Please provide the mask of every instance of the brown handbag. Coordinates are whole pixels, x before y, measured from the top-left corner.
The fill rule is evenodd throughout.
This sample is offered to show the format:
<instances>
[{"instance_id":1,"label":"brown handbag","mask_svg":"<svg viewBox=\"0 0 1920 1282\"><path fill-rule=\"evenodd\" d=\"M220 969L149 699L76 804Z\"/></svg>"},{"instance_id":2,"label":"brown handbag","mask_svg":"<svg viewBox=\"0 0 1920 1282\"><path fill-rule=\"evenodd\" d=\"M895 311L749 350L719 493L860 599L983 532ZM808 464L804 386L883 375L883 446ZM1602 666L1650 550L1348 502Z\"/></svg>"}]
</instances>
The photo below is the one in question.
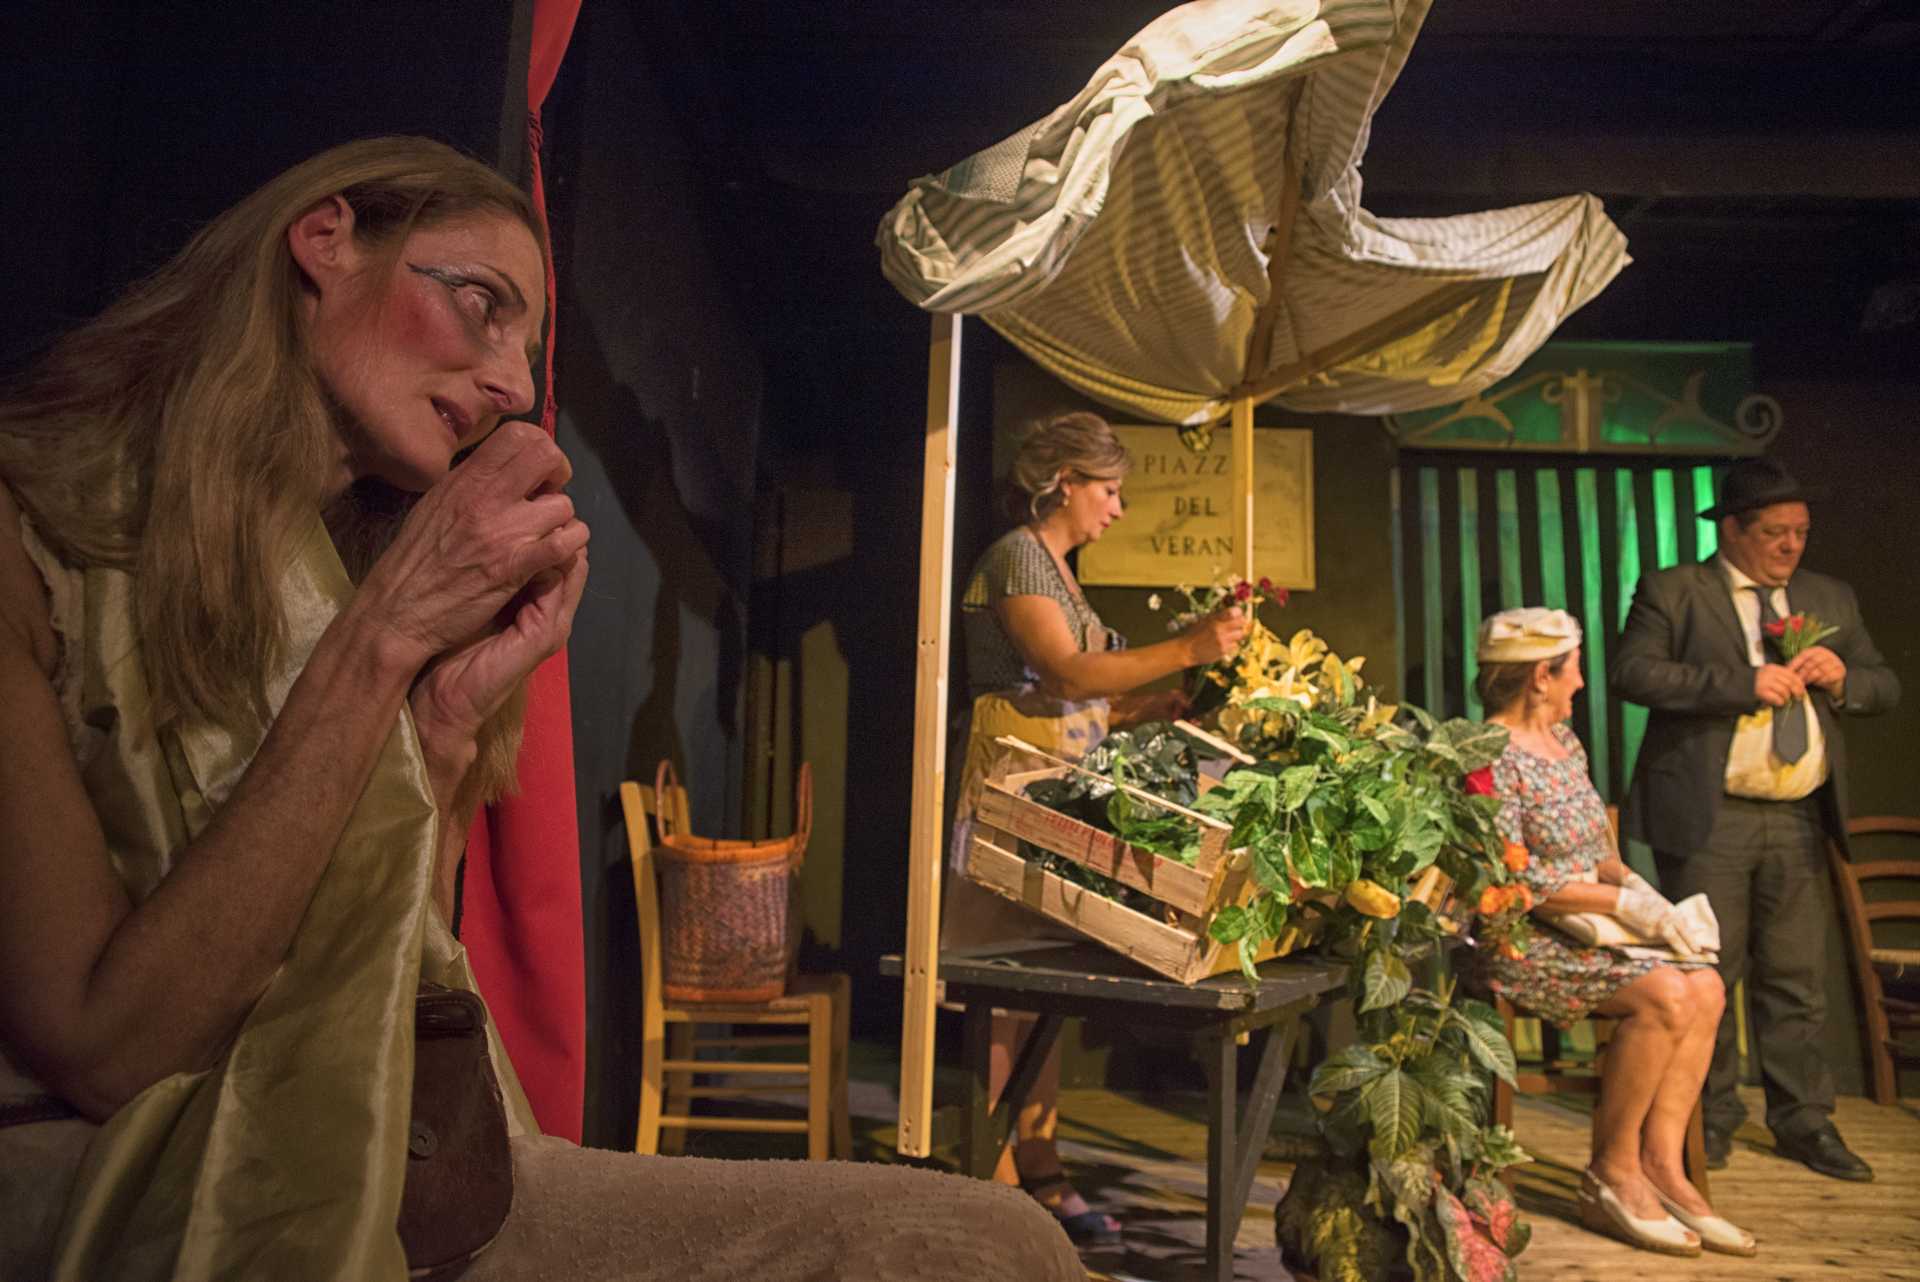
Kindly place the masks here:
<instances>
[{"instance_id":1,"label":"brown handbag","mask_svg":"<svg viewBox=\"0 0 1920 1282\"><path fill-rule=\"evenodd\" d=\"M397 1227L412 1278L453 1278L498 1235L512 1205L513 1176L504 1105L488 1052L486 1007L474 993L423 982L416 999L416 1042L406 1175Z\"/></svg>"}]
</instances>

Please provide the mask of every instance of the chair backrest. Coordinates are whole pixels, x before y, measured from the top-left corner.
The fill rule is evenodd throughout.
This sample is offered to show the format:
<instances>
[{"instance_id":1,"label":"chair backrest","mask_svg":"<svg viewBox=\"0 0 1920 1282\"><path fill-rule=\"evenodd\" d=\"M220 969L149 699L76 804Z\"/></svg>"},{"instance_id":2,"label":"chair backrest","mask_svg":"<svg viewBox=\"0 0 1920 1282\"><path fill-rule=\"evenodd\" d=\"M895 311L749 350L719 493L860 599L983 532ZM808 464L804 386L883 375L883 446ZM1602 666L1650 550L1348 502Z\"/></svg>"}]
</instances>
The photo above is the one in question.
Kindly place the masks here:
<instances>
[{"instance_id":1,"label":"chair backrest","mask_svg":"<svg viewBox=\"0 0 1920 1282\"><path fill-rule=\"evenodd\" d=\"M1843 919L1858 960L1867 960L1873 948L1872 922L1887 920L1920 921L1920 899L1868 898L1862 886L1875 880L1897 880L1920 883L1920 859L1868 860L1849 859L1830 841L1829 858L1841 904ZM1920 818L1877 816L1854 819L1848 823L1849 838L1882 835L1920 839Z\"/></svg>"},{"instance_id":2,"label":"chair backrest","mask_svg":"<svg viewBox=\"0 0 1920 1282\"><path fill-rule=\"evenodd\" d=\"M619 789L629 846L630 862L638 917L643 1009L657 1009L662 999L660 906L654 862L651 816L658 802L653 787L623 780ZM685 807L685 789L680 789L679 806Z\"/></svg>"},{"instance_id":3,"label":"chair backrest","mask_svg":"<svg viewBox=\"0 0 1920 1282\"><path fill-rule=\"evenodd\" d=\"M1871 927L1875 921L1898 920L1920 923L1920 900L1876 896L1869 900L1862 885L1883 879L1920 882L1920 860L1851 860L1835 842L1828 842L1828 856L1857 987L1863 1003L1865 1041L1870 1072L1869 1093L1876 1103L1893 1104L1899 1097L1896 1063L1917 1062L1912 1050L1892 1037L1896 1027L1909 1032L1914 1027L1910 1004L1885 992L1878 964L1910 965L1920 950L1876 948ZM1882 835L1920 838L1920 819L1897 817L1864 817L1848 823L1849 839ZM1858 852L1862 843L1850 839L1849 845Z\"/></svg>"}]
</instances>

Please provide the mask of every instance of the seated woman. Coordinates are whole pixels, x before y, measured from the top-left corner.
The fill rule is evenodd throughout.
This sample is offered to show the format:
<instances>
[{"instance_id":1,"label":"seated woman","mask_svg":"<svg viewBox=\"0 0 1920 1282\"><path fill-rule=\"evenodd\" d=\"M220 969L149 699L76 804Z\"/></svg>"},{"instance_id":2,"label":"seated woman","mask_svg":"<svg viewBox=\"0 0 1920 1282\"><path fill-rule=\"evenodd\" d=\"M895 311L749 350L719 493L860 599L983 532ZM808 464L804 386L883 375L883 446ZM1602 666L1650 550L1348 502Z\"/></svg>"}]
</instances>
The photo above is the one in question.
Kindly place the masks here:
<instances>
[{"instance_id":1,"label":"seated woman","mask_svg":"<svg viewBox=\"0 0 1920 1282\"><path fill-rule=\"evenodd\" d=\"M1489 720L1508 728L1509 746L1491 768L1493 792L1501 799L1500 829L1531 853L1520 880L1531 891L1534 922L1522 955L1513 956L1484 940L1477 960L1488 986L1533 1014L1565 1027L1594 1013L1619 1019L1604 1059L1601 1095L1593 1120L1592 1157L1581 1190L1582 1215L1588 1225L1651 1251L1694 1256L1702 1248L1738 1255L1755 1254L1754 1238L1716 1214L1686 1177L1683 1162L1684 1133L1701 1091L1724 1001L1723 987L1711 964L1662 963L1576 942L1550 925L1553 914L1610 913L1645 938L1672 937L1676 909L1619 859L1603 802L1590 781L1586 753L1566 723L1575 693L1582 688L1579 624L1562 610L1507 610L1485 621L1479 635L1477 689Z\"/></svg>"},{"instance_id":2,"label":"seated woman","mask_svg":"<svg viewBox=\"0 0 1920 1282\"><path fill-rule=\"evenodd\" d=\"M1011 734L1069 760L1081 757L1115 727L1178 716L1185 704L1177 691L1143 693L1138 688L1191 666L1212 662L1237 648L1249 624L1244 611L1230 608L1198 621L1177 637L1131 650L1103 625L1082 594L1066 556L1096 539L1124 513L1120 493L1130 459L1108 424L1096 414L1072 411L1033 426L1022 441L1009 479L1007 507L1018 524L983 553L970 575L962 602L968 673L974 698L953 826L950 871L942 903L942 946L960 948L1069 931L968 881L963 875L974 809L998 755L997 737ZM1111 1243L1119 1238L1119 1223L1089 1206L1067 1181L1055 1144L1059 1059L1056 1047L1018 1118L1015 1144L1002 1156L995 1179L1024 1187L1056 1213L1077 1243ZM989 1092L996 1102L1032 1016L995 1015Z\"/></svg>"},{"instance_id":3,"label":"seated woman","mask_svg":"<svg viewBox=\"0 0 1920 1282\"><path fill-rule=\"evenodd\" d=\"M516 689L567 638L587 573L587 531L563 493L570 465L527 413L545 298L544 240L525 196L486 167L426 140L389 137L336 147L282 174L206 227L178 256L61 344L0 403L0 935L0 1279L404 1278L409 1269L395 1226L407 1180L417 981L473 987L445 917L468 816L509 781L517 743ZM1065 1235L1026 1199L983 1183L878 1165L720 1162L588 1152L538 1134L496 1038L491 1056L508 1114L515 1193L511 1216L464 1277L1079 1278Z\"/></svg>"}]
</instances>

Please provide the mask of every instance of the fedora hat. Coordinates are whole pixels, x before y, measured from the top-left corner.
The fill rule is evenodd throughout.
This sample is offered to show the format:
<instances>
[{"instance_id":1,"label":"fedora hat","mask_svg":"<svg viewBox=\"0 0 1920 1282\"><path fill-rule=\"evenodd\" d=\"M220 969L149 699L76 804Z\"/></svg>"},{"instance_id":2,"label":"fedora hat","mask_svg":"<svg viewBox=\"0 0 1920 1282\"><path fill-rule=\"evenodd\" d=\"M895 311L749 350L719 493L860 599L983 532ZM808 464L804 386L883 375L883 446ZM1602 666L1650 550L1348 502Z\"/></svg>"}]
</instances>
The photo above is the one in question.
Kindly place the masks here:
<instances>
[{"instance_id":1,"label":"fedora hat","mask_svg":"<svg viewBox=\"0 0 1920 1282\"><path fill-rule=\"evenodd\" d=\"M1720 479L1718 503L1698 513L1700 519L1715 520L1783 502L1809 502L1825 497L1817 491L1801 486L1788 470L1772 458L1760 457L1741 460L1730 467Z\"/></svg>"}]
</instances>

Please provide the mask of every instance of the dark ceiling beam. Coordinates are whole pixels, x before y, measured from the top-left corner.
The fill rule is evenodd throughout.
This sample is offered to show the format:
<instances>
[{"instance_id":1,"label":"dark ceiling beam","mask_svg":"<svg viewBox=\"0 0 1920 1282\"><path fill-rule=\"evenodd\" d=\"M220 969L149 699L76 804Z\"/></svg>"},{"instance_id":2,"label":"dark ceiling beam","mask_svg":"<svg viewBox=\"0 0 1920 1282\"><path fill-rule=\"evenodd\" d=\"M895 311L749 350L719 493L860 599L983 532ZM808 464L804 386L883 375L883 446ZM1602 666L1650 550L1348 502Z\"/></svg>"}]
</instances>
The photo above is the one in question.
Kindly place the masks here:
<instances>
[{"instance_id":1,"label":"dark ceiling beam","mask_svg":"<svg viewBox=\"0 0 1920 1282\"><path fill-rule=\"evenodd\" d=\"M1385 130L1374 133L1361 169L1368 196L1457 198L1485 203L1513 203L1584 190L1623 196L1736 198L1808 197L1826 200L1920 200L1920 164L1895 162L1920 155L1920 131L1832 136L1468 136ZM762 153L766 177L780 184L806 190L897 198L918 174L904 171L897 156L886 151L793 141ZM957 162L969 148L959 135L941 129L941 137L922 132L926 154Z\"/></svg>"},{"instance_id":2,"label":"dark ceiling beam","mask_svg":"<svg viewBox=\"0 0 1920 1282\"><path fill-rule=\"evenodd\" d=\"M1740 198L1807 197L1834 200L1920 200L1920 131L1860 132L1847 135L1620 136L1614 135L1488 136L1442 139L1412 131L1379 131L1372 138L1361 170L1368 193L1395 196L1450 196L1507 200L1587 190L1627 196Z\"/></svg>"}]
</instances>

